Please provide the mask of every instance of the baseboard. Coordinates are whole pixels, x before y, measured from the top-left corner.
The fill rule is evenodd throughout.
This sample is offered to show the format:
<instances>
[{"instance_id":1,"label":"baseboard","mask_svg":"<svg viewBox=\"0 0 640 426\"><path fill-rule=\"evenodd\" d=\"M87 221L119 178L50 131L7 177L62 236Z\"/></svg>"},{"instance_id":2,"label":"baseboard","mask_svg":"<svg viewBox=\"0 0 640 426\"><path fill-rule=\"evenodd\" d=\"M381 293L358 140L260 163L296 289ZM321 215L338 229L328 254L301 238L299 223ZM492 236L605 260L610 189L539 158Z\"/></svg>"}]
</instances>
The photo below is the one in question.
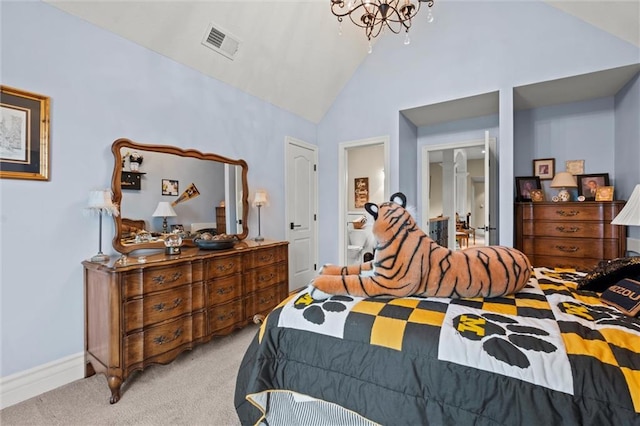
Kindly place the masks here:
<instances>
[{"instance_id":1,"label":"baseboard","mask_svg":"<svg viewBox=\"0 0 640 426\"><path fill-rule=\"evenodd\" d=\"M77 380L84 378L85 370L84 353L79 353L5 377L0 378L0 410Z\"/></svg>"}]
</instances>

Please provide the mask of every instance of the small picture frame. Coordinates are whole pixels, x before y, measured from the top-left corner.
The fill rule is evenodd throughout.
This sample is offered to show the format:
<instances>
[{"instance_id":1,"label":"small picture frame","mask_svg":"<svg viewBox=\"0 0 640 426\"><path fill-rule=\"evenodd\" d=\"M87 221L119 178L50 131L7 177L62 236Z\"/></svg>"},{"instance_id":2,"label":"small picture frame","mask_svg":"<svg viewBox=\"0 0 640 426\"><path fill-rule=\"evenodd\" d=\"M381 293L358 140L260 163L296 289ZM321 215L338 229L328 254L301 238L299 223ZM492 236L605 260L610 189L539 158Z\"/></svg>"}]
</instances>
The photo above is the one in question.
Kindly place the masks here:
<instances>
[{"instance_id":1,"label":"small picture frame","mask_svg":"<svg viewBox=\"0 0 640 426\"><path fill-rule=\"evenodd\" d=\"M528 202L532 201L531 194L532 190L542 190L540 178L537 176L532 176L530 177L515 177L516 185L516 200L520 202Z\"/></svg>"},{"instance_id":2,"label":"small picture frame","mask_svg":"<svg viewBox=\"0 0 640 426\"><path fill-rule=\"evenodd\" d=\"M179 184L177 180L166 179L162 179L162 195L165 196L177 196L179 192Z\"/></svg>"},{"instance_id":3,"label":"small picture frame","mask_svg":"<svg viewBox=\"0 0 640 426\"><path fill-rule=\"evenodd\" d=\"M597 188L603 186L609 186L609 177L608 173L601 173L597 174L584 174L576 176L578 188L578 196L584 196L586 201L594 201L597 193Z\"/></svg>"},{"instance_id":4,"label":"small picture frame","mask_svg":"<svg viewBox=\"0 0 640 426\"><path fill-rule=\"evenodd\" d=\"M531 189L530 192L531 201L534 202L541 202L545 201L544 192L542 189Z\"/></svg>"},{"instance_id":5,"label":"small picture frame","mask_svg":"<svg viewBox=\"0 0 640 426\"><path fill-rule=\"evenodd\" d=\"M614 186L598 186L596 192L595 201L613 201L614 197Z\"/></svg>"},{"instance_id":6,"label":"small picture frame","mask_svg":"<svg viewBox=\"0 0 640 426\"><path fill-rule=\"evenodd\" d=\"M533 159L533 172L534 176L538 177L542 180L549 180L553 178L555 173L555 158L549 158L545 159Z\"/></svg>"},{"instance_id":7,"label":"small picture frame","mask_svg":"<svg viewBox=\"0 0 640 426\"><path fill-rule=\"evenodd\" d=\"M566 171L570 173L575 176L578 175L584 174L584 160L567 160L565 163Z\"/></svg>"}]
</instances>

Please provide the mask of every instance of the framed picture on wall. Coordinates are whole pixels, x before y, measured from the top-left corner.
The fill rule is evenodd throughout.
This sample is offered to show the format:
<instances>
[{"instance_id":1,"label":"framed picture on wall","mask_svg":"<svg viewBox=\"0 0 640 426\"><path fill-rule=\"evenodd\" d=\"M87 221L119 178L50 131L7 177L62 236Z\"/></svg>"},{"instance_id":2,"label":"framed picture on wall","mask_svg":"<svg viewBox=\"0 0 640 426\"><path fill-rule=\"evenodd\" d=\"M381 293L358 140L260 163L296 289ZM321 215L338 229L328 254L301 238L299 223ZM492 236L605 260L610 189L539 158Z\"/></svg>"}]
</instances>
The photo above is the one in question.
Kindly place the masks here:
<instances>
[{"instance_id":1,"label":"framed picture on wall","mask_svg":"<svg viewBox=\"0 0 640 426\"><path fill-rule=\"evenodd\" d=\"M531 190L538 190L542 189L541 184L540 178L537 176L532 176L530 177L516 177L516 201L523 202L527 202L532 201L531 194Z\"/></svg>"},{"instance_id":2,"label":"framed picture on wall","mask_svg":"<svg viewBox=\"0 0 640 426\"><path fill-rule=\"evenodd\" d=\"M45 96L1 85L0 90L0 140L0 178L5 178L35 180L49 180L49 110L50 98Z\"/></svg>"},{"instance_id":3,"label":"framed picture on wall","mask_svg":"<svg viewBox=\"0 0 640 426\"><path fill-rule=\"evenodd\" d=\"M545 159L533 159L533 174L538 177L542 180L549 180L553 178L555 173L555 159L551 158Z\"/></svg>"},{"instance_id":4,"label":"framed picture on wall","mask_svg":"<svg viewBox=\"0 0 640 426\"><path fill-rule=\"evenodd\" d=\"M363 177L359 178L355 178L354 181L355 204L355 208L364 208L365 204L369 201L369 188L368 177Z\"/></svg>"},{"instance_id":5,"label":"framed picture on wall","mask_svg":"<svg viewBox=\"0 0 640 426\"><path fill-rule=\"evenodd\" d=\"M177 180L166 179L162 179L162 195L165 196L177 196L179 191L178 190L179 184Z\"/></svg>"},{"instance_id":6,"label":"framed picture on wall","mask_svg":"<svg viewBox=\"0 0 640 426\"><path fill-rule=\"evenodd\" d=\"M584 174L576 176L578 188L578 196L584 196L586 201L594 201L596 196L598 187L609 186L609 177L608 173L602 173L598 174Z\"/></svg>"}]
</instances>

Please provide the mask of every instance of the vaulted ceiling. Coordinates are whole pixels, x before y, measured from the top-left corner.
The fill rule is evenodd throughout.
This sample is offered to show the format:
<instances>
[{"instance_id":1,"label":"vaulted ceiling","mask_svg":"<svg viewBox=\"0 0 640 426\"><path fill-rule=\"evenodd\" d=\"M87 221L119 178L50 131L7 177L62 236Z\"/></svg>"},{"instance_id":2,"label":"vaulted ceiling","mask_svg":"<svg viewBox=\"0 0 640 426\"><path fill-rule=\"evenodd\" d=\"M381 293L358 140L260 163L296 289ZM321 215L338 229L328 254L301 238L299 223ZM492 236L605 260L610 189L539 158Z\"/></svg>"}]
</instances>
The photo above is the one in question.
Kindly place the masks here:
<instances>
[{"instance_id":1,"label":"vaulted ceiling","mask_svg":"<svg viewBox=\"0 0 640 426\"><path fill-rule=\"evenodd\" d=\"M330 11L329 0L223 1L127 1L99 0L69 1L45 0L47 3L250 94L316 123L320 121L343 87L367 55L368 43L362 30L345 21L340 36L336 19ZM589 0L585 1L545 1L550 5L575 16L626 41L640 47L640 0ZM212 23L229 36L240 41L237 53L232 60L203 45ZM424 24L418 15L415 25ZM453 0L436 0L435 13L439 2Z\"/></svg>"}]
</instances>

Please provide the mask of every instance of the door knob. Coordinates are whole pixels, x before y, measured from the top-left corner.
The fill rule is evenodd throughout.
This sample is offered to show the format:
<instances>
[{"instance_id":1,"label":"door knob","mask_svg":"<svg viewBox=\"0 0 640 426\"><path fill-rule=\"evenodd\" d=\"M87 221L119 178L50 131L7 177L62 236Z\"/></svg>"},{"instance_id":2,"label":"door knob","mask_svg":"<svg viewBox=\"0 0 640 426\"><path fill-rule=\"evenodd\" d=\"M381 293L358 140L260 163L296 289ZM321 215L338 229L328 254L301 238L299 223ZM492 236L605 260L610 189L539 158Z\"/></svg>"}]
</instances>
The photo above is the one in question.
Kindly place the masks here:
<instances>
[{"instance_id":1,"label":"door knob","mask_svg":"<svg viewBox=\"0 0 640 426\"><path fill-rule=\"evenodd\" d=\"M290 224L290 229L293 230L295 228L303 226L301 225L295 225L292 221Z\"/></svg>"}]
</instances>

